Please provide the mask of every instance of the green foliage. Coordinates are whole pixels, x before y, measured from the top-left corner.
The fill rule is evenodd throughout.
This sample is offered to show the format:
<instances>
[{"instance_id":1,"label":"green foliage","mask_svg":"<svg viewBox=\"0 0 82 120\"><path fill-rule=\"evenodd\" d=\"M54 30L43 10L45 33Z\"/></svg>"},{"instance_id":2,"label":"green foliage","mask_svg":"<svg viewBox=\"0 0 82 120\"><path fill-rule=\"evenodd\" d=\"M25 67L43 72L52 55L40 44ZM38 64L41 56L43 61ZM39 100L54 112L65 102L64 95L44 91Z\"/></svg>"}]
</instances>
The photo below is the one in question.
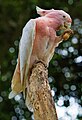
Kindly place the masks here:
<instances>
[{"instance_id":1,"label":"green foliage","mask_svg":"<svg viewBox=\"0 0 82 120\"><path fill-rule=\"evenodd\" d=\"M31 115L33 114L29 112L26 107L25 107L23 98L22 98L22 94L20 94L21 97L15 98L15 100L10 100L8 99L8 95L10 91L10 86L12 77L15 67L17 59L18 53L19 42L21 35L23 26L24 26L29 19L39 17L36 13L35 7L36 5L42 8L47 9L52 9L50 8L58 9L62 9L69 13L72 16L73 20L73 24L72 28L74 31L74 35L67 41L60 44L56 50L55 54L53 58L50 63L49 70L49 76L51 79L50 85L51 85L52 90L54 90L55 94L54 98L57 102L58 101L60 96L61 96L65 97L63 106L69 106L70 101L68 100L72 97L73 97L79 102L77 102L80 106L82 103L81 104L82 95L81 97L82 83L81 81L82 77L82 27L82 14L81 10L82 6L82 1L80 0L52 0L44 0L46 1L38 0L4 0L0 0L0 120L27 120L25 119L31 120ZM78 119L82 119L82 114L78 115ZM67 95L69 99L65 99Z\"/></svg>"}]
</instances>

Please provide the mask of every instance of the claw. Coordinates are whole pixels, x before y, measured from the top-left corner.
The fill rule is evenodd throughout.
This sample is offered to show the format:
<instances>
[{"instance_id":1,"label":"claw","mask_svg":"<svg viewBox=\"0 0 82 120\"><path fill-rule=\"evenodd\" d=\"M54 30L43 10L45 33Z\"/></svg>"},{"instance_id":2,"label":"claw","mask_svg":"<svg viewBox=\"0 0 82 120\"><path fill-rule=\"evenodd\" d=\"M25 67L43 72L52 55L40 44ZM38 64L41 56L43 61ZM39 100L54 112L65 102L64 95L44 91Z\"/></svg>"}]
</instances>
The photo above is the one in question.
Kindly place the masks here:
<instances>
[{"instance_id":1,"label":"claw","mask_svg":"<svg viewBox=\"0 0 82 120\"><path fill-rule=\"evenodd\" d=\"M69 39L70 35L74 34L73 30L69 29L67 29L67 31L66 29L62 35L62 38L65 40Z\"/></svg>"},{"instance_id":2,"label":"claw","mask_svg":"<svg viewBox=\"0 0 82 120\"><path fill-rule=\"evenodd\" d=\"M70 35L74 34L74 31L70 29L66 29L63 34L63 35L67 33Z\"/></svg>"}]
</instances>

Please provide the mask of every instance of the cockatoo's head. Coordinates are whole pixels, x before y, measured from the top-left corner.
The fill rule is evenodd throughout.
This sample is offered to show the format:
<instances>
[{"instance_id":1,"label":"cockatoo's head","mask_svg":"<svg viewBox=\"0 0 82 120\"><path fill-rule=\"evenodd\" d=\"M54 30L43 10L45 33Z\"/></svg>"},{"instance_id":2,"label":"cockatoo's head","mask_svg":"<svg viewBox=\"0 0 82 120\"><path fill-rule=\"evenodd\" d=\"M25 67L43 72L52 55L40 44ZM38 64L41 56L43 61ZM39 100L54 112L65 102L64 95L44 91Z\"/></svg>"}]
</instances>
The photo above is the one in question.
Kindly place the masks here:
<instances>
[{"instance_id":1,"label":"cockatoo's head","mask_svg":"<svg viewBox=\"0 0 82 120\"><path fill-rule=\"evenodd\" d=\"M60 29L67 29L71 27L72 20L69 14L65 12L62 10L53 10L55 11L51 12L45 16L47 16L52 17L57 20L59 21L60 24L61 22Z\"/></svg>"},{"instance_id":2,"label":"cockatoo's head","mask_svg":"<svg viewBox=\"0 0 82 120\"><path fill-rule=\"evenodd\" d=\"M36 7L37 12L40 16L44 16L55 19L59 24L60 25L60 29L66 29L71 27L72 20L69 14L65 12L62 10L53 10L55 9L45 10L38 7Z\"/></svg>"}]
</instances>

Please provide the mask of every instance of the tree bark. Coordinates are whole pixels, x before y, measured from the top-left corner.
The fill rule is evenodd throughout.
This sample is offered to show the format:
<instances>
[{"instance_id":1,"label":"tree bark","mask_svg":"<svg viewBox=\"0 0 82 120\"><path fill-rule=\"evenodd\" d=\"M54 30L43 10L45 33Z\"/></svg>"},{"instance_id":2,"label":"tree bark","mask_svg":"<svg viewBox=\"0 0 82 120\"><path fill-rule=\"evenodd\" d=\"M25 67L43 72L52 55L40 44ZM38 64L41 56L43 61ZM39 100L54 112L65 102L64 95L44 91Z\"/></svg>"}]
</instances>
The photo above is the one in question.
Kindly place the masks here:
<instances>
[{"instance_id":1,"label":"tree bark","mask_svg":"<svg viewBox=\"0 0 82 120\"><path fill-rule=\"evenodd\" d=\"M56 111L55 104L53 98L51 94L51 91L48 80L48 71L44 64L40 62L39 63L38 62L32 70L32 73L29 80L29 91L28 95L29 93L30 100L32 104L34 116L34 120L58 120Z\"/></svg>"}]
</instances>

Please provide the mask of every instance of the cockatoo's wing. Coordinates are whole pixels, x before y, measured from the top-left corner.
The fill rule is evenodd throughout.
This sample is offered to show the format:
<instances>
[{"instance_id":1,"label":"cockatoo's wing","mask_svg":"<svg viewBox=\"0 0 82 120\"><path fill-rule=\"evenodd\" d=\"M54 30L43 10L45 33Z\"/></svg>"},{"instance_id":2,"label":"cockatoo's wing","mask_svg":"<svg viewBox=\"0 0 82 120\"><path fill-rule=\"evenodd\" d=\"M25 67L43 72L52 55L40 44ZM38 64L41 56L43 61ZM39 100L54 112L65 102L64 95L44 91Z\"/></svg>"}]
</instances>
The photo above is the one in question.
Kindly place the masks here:
<instances>
[{"instance_id":1,"label":"cockatoo's wing","mask_svg":"<svg viewBox=\"0 0 82 120\"><path fill-rule=\"evenodd\" d=\"M30 63L30 59L33 47L33 45L35 37L35 33L36 21L32 19L28 22L27 23L23 29L22 37L21 38L19 48L19 55L17 64L13 77L12 82L12 86L11 84L12 90L10 94L9 93L9 98L12 98L17 94L23 91L26 87L26 83L28 80L28 72Z\"/></svg>"},{"instance_id":2,"label":"cockatoo's wing","mask_svg":"<svg viewBox=\"0 0 82 120\"><path fill-rule=\"evenodd\" d=\"M35 20L31 19L25 26L23 29L22 37L21 37L19 50L20 62L20 66L21 80L21 84L23 84L25 79L27 79L28 69L29 71L30 59L33 47L35 37L35 33L36 29L35 31L36 24Z\"/></svg>"},{"instance_id":3,"label":"cockatoo's wing","mask_svg":"<svg viewBox=\"0 0 82 120\"><path fill-rule=\"evenodd\" d=\"M32 52L34 41L35 37L35 33L36 29L35 31L36 25L36 24L35 20L31 19L25 26L23 29L22 37L21 37L19 50L20 64L20 75L21 83L23 91L24 96L25 98L25 89L27 85L28 87L28 73L30 64L30 60Z\"/></svg>"}]
</instances>

